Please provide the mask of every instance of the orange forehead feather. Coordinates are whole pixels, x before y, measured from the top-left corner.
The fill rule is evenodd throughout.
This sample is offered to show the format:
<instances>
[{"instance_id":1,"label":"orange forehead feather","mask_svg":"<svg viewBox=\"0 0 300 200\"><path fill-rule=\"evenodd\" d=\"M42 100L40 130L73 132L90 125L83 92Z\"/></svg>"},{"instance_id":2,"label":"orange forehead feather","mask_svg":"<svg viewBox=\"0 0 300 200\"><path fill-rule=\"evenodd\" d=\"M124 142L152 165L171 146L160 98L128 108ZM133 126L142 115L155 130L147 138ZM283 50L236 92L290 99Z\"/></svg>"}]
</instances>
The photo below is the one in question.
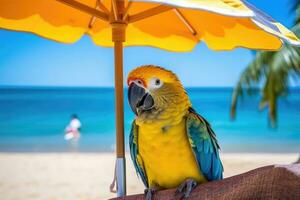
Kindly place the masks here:
<instances>
[{"instance_id":1,"label":"orange forehead feather","mask_svg":"<svg viewBox=\"0 0 300 200\"><path fill-rule=\"evenodd\" d=\"M176 75L172 72L163 68L158 66L148 65L143 65L145 66L141 66L131 71L128 76L127 83L129 85L131 81L139 79L145 84L143 85L147 87L147 83L152 79L150 78L158 78L164 82L171 82L178 81L178 79Z\"/></svg>"}]
</instances>

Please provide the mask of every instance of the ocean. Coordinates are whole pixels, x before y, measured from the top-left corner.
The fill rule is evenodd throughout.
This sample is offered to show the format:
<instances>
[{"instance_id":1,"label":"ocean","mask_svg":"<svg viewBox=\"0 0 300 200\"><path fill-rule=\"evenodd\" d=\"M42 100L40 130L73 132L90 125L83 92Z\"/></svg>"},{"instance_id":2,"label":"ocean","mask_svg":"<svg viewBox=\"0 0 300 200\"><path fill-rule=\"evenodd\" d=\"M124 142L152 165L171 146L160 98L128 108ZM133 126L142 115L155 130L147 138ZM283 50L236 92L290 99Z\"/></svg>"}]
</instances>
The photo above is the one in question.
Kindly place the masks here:
<instances>
[{"instance_id":1,"label":"ocean","mask_svg":"<svg viewBox=\"0 0 300 200\"><path fill-rule=\"evenodd\" d=\"M0 152L66 152L70 151L89 152L113 152L115 148L114 88L69 88L15 87L1 87L0 92ZM258 111L259 96L245 97L239 104L237 110L237 119L233 121L229 118L232 88L188 88L187 90L194 108L211 123L220 144L222 152L300 152L300 89L292 89L288 97L280 99L278 113L278 126L274 130L270 127L267 116L267 111ZM81 137L77 144L71 143L64 140L64 130L74 112L78 115L82 123ZM128 137L132 120L134 116L129 107L126 96L124 100L125 110L125 121L126 147L128 151ZM124 94L128 94L125 89Z\"/></svg>"}]
</instances>

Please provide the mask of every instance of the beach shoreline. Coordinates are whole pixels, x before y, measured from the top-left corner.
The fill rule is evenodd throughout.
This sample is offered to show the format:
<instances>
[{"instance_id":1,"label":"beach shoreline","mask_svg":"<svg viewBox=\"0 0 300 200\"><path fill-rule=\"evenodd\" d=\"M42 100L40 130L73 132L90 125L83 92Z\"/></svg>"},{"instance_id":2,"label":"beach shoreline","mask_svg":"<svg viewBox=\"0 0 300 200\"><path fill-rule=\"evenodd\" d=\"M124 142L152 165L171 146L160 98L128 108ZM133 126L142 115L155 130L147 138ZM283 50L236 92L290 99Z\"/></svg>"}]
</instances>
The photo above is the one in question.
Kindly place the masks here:
<instances>
[{"instance_id":1,"label":"beach shoreline","mask_svg":"<svg viewBox=\"0 0 300 200\"><path fill-rule=\"evenodd\" d=\"M0 193L3 199L8 200L22 199L41 200L64 200L68 199L77 200L100 200L115 197L115 194L109 192L109 186L113 178L115 155L114 153L77 153L0 153ZM289 164L296 161L299 154L295 153L277 153L273 154L267 153L222 153L221 156L224 166L224 177L228 177L242 173L263 166L277 164ZM130 194L142 193L144 189L142 181L137 178L135 171L128 153L127 154L127 193Z\"/></svg>"}]
</instances>

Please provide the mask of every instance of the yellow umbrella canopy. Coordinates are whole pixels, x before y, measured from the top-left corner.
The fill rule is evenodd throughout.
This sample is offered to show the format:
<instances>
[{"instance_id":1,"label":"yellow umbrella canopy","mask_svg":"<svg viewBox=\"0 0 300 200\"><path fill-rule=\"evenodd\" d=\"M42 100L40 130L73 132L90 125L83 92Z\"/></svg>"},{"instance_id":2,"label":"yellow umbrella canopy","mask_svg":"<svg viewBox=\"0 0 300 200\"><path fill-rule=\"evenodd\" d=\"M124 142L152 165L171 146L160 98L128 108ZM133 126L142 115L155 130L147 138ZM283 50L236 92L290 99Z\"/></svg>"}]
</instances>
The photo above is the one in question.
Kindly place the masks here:
<instances>
[{"instance_id":1,"label":"yellow umbrella canopy","mask_svg":"<svg viewBox=\"0 0 300 200\"><path fill-rule=\"evenodd\" d=\"M125 3L124 9L122 9L123 14L116 19L113 12L113 5L119 0L21 0L2 0L0 7L0 27L7 29L32 32L46 38L66 43L72 43L77 41L85 34L90 35L95 44L107 47L112 47L113 43L111 39L111 23L115 21L123 22L127 25L125 46L130 46L143 45L156 47L172 51L190 51L198 42L203 41L213 50L228 50L238 47L244 47L254 49L274 50L279 48L283 41L298 45L299 41L295 35L283 26L244 1L234 0L136 0Z\"/></svg>"},{"instance_id":2,"label":"yellow umbrella canopy","mask_svg":"<svg viewBox=\"0 0 300 200\"><path fill-rule=\"evenodd\" d=\"M97 46L114 47L115 59L115 84L117 149L116 150L117 157L116 168L118 196L126 195L124 143L123 88L123 46L150 46L172 51L191 51L195 45L202 41L206 43L208 47L214 50L230 50L236 47L243 47L251 49L276 50L280 48L284 42L295 45L300 45L299 39L285 27L243 0L133 0L129 1L124 0L8 0L1 0L0 7L0 28L18 31L30 32L55 41L66 43L74 43L85 34L89 35Z\"/></svg>"}]
</instances>

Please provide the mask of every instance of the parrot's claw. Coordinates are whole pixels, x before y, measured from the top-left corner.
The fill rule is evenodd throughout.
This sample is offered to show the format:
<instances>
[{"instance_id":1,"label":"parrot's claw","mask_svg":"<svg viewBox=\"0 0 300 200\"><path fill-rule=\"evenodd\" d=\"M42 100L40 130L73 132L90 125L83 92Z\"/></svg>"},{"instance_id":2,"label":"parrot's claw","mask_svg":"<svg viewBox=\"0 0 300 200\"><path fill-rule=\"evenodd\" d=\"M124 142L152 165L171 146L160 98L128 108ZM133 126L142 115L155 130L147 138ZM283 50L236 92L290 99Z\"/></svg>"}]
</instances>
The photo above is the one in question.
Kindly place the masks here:
<instances>
[{"instance_id":1,"label":"parrot's claw","mask_svg":"<svg viewBox=\"0 0 300 200\"><path fill-rule=\"evenodd\" d=\"M182 183L180 184L175 193L175 195L180 194L178 193L182 193L182 195L180 199L185 199L189 197L191 192L192 192L193 189L197 186L197 182L195 180L191 179L187 179Z\"/></svg>"},{"instance_id":2,"label":"parrot's claw","mask_svg":"<svg viewBox=\"0 0 300 200\"><path fill-rule=\"evenodd\" d=\"M154 188L148 188L144 190L144 194L146 195L145 200L153 200L154 198L153 199L154 193L158 190L155 186Z\"/></svg>"}]
</instances>

